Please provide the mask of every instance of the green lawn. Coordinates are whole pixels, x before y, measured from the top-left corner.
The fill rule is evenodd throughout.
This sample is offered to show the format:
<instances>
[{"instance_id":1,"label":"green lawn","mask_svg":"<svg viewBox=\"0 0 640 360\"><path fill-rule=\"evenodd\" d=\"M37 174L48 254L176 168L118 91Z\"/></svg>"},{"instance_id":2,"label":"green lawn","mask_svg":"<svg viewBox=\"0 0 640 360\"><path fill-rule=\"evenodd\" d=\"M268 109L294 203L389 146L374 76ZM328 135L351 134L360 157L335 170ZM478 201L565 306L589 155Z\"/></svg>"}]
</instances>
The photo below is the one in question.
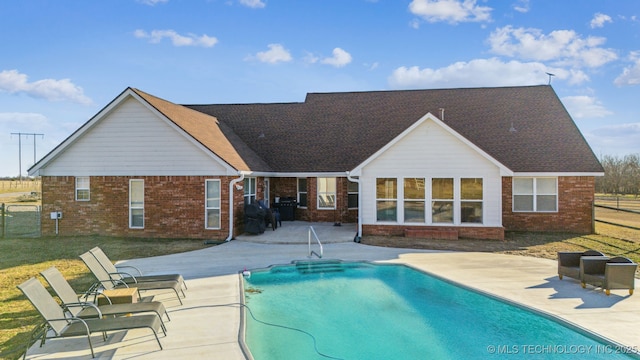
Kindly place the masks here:
<instances>
[{"instance_id":1,"label":"green lawn","mask_svg":"<svg viewBox=\"0 0 640 360\"><path fill-rule=\"evenodd\" d=\"M172 240L90 237L0 239L0 359L16 359L20 357L25 348L30 332L41 320L29 302L22 295L15 286L51 266L56 266L64 275L74 288L80 291L85 290L94 281L78 255L96 246L100 246L113 261L170 254L205 248L202 240L192 240L178 239ZM423 248L464 251L483 251L555 259L557 251L578 251L588 249L595 249L611 256L627 256L636 262L640 262L640 241L636 241L638 232L634 232L630 237L611 235L620 229L598 224L595 229L599 234L579 236L568 234L520 233L508 233L504 241L480 240L467 240L463 239L452 241L435 240L416 243L414 239L400 237L396 239L380 237L364 237L362 243L374 245ZM387 244L375 244L376 239Z\"/></svg>"},{"instance_id":2,"label":"green lawn","mask_svg":"<svg viewBox=\"0 0 640 360\"><path fill-rule=\"evenodd\" d=\"M39 315L18 289L15 287L32 276L38 276L45 285L47 283L37 274L50 266L56 266L77 291L85 291L94 280L78 256L95 246L100 246L112 260L127 259L163 255L205 248L202 240L189 240L179 239L173 240L109 238L97 237L0 239L0 359L17 359L22 355L31 331L40 321Z\"/></svg>"}]
</instances>

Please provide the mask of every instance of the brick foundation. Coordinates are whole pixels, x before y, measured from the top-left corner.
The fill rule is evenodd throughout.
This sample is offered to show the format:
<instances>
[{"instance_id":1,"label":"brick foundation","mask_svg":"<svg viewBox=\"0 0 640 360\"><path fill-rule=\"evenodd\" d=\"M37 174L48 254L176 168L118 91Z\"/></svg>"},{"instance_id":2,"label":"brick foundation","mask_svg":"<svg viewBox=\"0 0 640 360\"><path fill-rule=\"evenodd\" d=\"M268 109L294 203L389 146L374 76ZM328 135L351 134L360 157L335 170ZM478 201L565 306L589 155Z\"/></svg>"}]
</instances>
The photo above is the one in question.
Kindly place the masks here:
<instances>
[{"instance_id":1,"label":"brick foundation","mask_svg":"<svg viewBox=\"0 0 640 360\"><path fill-rule=\"evenodd\" d=\"M450 234L456 233L458 238L481 239L504 240L504 235L505 229L501 227L453 226L417 226L395 225L363 225L362 229L363 235L399 236L406 236L407 231L412 234L416 234L434 232L430 234L439 234L444 237Z\"/></svg>"},{"instance_id":2,"label":"brick foundation","mask_svg":"<svg viewBox=\"0 0 640 360\"><path fill-rule=\"evenodd\" d=\"M405 229L404 233L404 237L416 238L429 239L456 240L458 239L458 232L453 230L448 230L426 229Z\"/></svg>"}]
</instances>

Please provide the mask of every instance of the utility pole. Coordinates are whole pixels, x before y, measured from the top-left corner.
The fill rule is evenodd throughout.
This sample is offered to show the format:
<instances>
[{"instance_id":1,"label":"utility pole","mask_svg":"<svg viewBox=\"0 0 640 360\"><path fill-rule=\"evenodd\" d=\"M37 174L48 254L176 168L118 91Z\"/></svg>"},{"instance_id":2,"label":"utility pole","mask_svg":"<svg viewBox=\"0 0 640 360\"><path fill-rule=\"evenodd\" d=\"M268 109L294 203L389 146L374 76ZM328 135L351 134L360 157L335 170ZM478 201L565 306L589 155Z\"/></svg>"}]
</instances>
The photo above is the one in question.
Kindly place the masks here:
<instances>
[{"instance_id":1,"label":"utility pole","mask_svg":"<svg viewBox=\"0 0 640 360\"><path fill-rule=\"evenodd\" d=\"M36 161L36 136L41 136L43 139L44 135L45 134L35 133L27 133L17 132L15 133L11 133L11 135L18 135L19 139L19 178L21 182L22 180L22 172L21 165L22 161L21 156L21 150L22 148L21 143L21 139L23 135L28 137L29 136L33 136L34 151L33 153L34 165Z\"/></svg>"}]
</instances>

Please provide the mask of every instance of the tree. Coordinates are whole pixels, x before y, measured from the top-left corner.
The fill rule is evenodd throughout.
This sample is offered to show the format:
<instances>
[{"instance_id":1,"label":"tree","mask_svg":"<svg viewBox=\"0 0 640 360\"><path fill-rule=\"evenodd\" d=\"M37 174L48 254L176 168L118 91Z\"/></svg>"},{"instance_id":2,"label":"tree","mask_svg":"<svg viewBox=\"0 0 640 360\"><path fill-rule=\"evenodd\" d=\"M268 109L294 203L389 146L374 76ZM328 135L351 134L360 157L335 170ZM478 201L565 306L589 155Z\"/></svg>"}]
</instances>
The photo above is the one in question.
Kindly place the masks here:
<instances>
[{"instance_id":1,"label":"tree","mask_svg":"<svg viewBox=\"0 0 640 360\"><path fill-rule=\"evenodd\" d=\"M596 179L596 191L600 193L617 194L623 194L621 195L631 194L637 197L640 195L640 154L627 155L622 158L616 156L606 155L601 158L601 163L605 171L605 175Z\"/></svg>"}]
</instances>

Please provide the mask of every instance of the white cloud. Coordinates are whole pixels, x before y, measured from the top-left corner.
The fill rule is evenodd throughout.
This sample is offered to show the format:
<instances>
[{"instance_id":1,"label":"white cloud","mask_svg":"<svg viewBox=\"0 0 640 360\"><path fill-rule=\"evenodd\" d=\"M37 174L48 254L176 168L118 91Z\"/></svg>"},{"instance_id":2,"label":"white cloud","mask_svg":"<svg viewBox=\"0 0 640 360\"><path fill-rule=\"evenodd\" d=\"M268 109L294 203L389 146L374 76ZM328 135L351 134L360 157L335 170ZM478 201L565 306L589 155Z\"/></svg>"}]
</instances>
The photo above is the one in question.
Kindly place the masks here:
<instances>
[{"instance_id":1,"label":"white cloud","mask_svg":"<svg viewBox=\"0 0 640 360\"><path fill-rule=\"evenodd\" d=\"M521 13L527 13L530 9L530 7L529 0L518 0L513 6L514 10L515 10Z\"/></svg>"},{"instance_id":2,"label":"white cloud","mask_svg":"<svg viewBox=\"0 0 640 360\"><path fill-rule=\"evenodd\" d=\"M306 52L306 53L303 59L304 62L310 64L314 64L318 62L319 60L319 58L317 56L310 52Z\"/></svg>"},{"instance_id":3,"label":"white cloud","mask_svg":"<svg viewBox=\"0 0 640 360\"><path fill-rule=\"evenodd\" d=\"M514 28L508 25L492 32L488 39L492 52L496 54L528 60L543 61L553 61L558 65L598 67L617 59L617 54L612 50L601 47L607 39L600 37L591 37L583 38L573 30L557 30L544 35L541 30L529 28Z\"/></svg>"},{"instance_id":4,"label":"white cloud","mask_svg":"<svg viewBox=\"0 0 640 360\"><path fill-rule=\"evenodd\" d=\"M375 62L371 64L365 63L366 64L362 64L370 71L377 69L379 66L379 62Z\"/></svg>"},{"instance_id":5,"label":"white cloud","mask_svg":"<svg viewBox=\"0 0 640 360\"><path fill-rule=\"evenodd\" d=\"M612 18L608 15L600 13L596 13L590 23L590 27L593 28L600 28L604 27L605 23L609 22L610 23L612 22Z\"/></svg>"},{"instance_id":6,"label":"white cloud","mask_svg":"<svg viewBox=\"0 0 640 360\"><path fill-rule=\"evenodd\" d=\"M602 105L602 103L592 96L581 95L579 96L568 96L561 99L568 111L574 119L593 118L599 118L608 116L614 114L612 112Z\"/></svg>"},{"instance_id":7,"label":"white cloud","mask_svg":"<svg viewBox=\"0 0 640 360\"><path fill-rule=\"evenodd\" d=\"M349 53L344 50L340 48L334 48L332 53L333 55L332 57L328 57L321 60L321 63L329 65L336 67L344 67L352 61L352 57Z\"/></svg>"},{"instance_id":8,"label":"white cloud","mask_svg":"<svg viewBox=\"0 0 640 360\"><path fill-rule=\"evenodd\" d=\"M274 64L280 62L287 62L292 60L292 57L289 51L280 44L268 44L269 50L262 52L258 52L256 55L257 59L262 62Z\"/></svg>"},{"instance_id":9,"label":"white cloud","mask_svg":"<svg viewBox=\"0 0 640 360\"><path fill-rule=\"evenodd\" d=\"M170 0L136 0L140 3L151 6L155 6L157 4L162 3L166 3Z\"/></svg>"},{"instance_id":10,"label":"white cloud","mask_svg":"<svg viewBox=\"0 0 640 360\"><path fill-rule=\"evenodd\" d=\"M11 112L6 113L0 113L0 124L18 125L27 125L31 129L36 129L41 128L47 123L47 119L44 115L37 113L29 113Z\"/></svg>"},{"instance_id":11,"label":"white cloud","mask_svg":"<svg viewBox=\"0 0 640 360\"><path fill-rule=\"evenodd\" d=\"M504 62L496 58L488 59L475 59L468 62L457 62L446 67L436 69L428 68L421 69L417 66L407 67L402 67L395 69L389 79L390 85L394 88L445 88L468 87L512 86L535 85L546 84L548 80L547 72L554 73L556 78L578 84L589 79L583 72L575 70L567 70L559 68L550 68L540 62L529 62L525 63L517 61Z\"/></svg>"},{"instance_id":12,"label":"white cloud","mask_svg":"<svg viewBox=\"0 0 640 360\"><path fill-rule=\"evenodd\" d=\"M266 5L263 1L259 0L241 0L239 1L241 5L251 8L264 8Z\"/></svg>"},{"instance_id":13,"label":"white cloud","mask_svg":"<svg viewBox=\"0 0 640 360\"><path fill-rule=\"evenodd\" d=\"M640 123L626 123L622 124L609 125L584 132L585 137L594 150L599 153L606 149L606 154L614 154L625 155L629 154L640 153L640 142L637 141L640 137Z\"/></svg>"},{"instance_id":14,"label":"white cloud","mask_svg":"<svg viewBox=\"0 0 640 360\"><path fill-rule=\"evenodd\" d=\"M491 13L492 9L488 7L476 5L476 0L413 0L409 5L410 12L425 19L427 22L448 22L454 24L461 22L485 22L491 20Z\"/></svg>"},{"instance_id":15,"label":"white cloud","mask_svg":"<svg viewBox=\"0 0 640 360\"><path fill-rule=\"evenodd\" d=\"M635 63L632 65L624 68L623 72L614 80L614 84L618 86L633 85L640 85L640 52L631 52L630 59Z\"/></svg>"},{"instance_id":16,"label":"white cloud","mask_svg":"<svg viewBox=\"0 0 640 360\"><path fill-rule=\"evenodd\" d=\"M194 34L181 35L173 30L153 30L149 33L143 30L139 29L134 31L134 35L136 38L149 39L149 43L160 43L165 38L169 38L174 46L190 46L213 47L218 42L217 38L206 35L198 36Z\"/></svg>"},{"instance_id":17,"label":"white cloud","mask_svg":"<svg viewBox=\"0 0 640 360\"><path fill-rule=\"evenodd\" d=\"M28 82L28 76L15 70L5 70L0 73L0 91L4 91L10 93L24 93L32 97L45 99L51 101L70 101L82 104L89 105L93 103L89 97L85 96L82 88L72 83L70 79L44 79L33 82Z\"/></svg>"}]
</instances>

